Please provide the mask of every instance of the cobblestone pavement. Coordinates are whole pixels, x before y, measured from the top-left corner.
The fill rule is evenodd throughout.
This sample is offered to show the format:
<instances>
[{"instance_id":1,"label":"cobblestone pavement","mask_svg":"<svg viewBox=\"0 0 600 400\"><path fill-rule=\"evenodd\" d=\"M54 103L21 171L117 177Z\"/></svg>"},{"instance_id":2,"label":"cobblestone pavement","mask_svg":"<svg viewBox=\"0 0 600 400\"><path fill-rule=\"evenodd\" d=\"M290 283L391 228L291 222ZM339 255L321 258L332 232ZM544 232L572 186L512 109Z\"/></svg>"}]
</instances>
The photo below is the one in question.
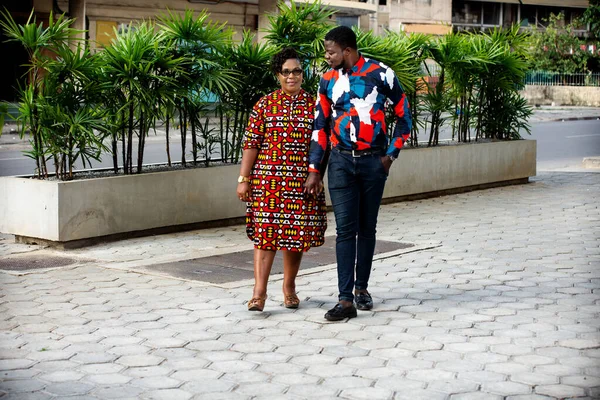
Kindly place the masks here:
<instances>
[{"instance_id":1,"label":"cobblestone pavement","mask_svg":"<svg viewBox=\"0 0 600 400\"><path fill-rule=\"evenodd\" d=\"M330 399L555 399L559 398L600 399L600 210L600 173L543 173L527 184L382 206L379 239L437 243L441 246L375 261L370 283L376 306L372 312L361 312L357 318L339 323L326 323L322 314L336 302L336 272L332 269L299 277L297 287L302 303L297 311L282 308L281 281L272 281L264 314L244 311L252 286L230 289L134 272L135 266L251 248L240 226L129 240L69 252L51 251L0 240L0 257L20 257L28 253L71 256L94 261L25 275L0 273L0 390L4 399Z\"/></svg>"}]
</instances>

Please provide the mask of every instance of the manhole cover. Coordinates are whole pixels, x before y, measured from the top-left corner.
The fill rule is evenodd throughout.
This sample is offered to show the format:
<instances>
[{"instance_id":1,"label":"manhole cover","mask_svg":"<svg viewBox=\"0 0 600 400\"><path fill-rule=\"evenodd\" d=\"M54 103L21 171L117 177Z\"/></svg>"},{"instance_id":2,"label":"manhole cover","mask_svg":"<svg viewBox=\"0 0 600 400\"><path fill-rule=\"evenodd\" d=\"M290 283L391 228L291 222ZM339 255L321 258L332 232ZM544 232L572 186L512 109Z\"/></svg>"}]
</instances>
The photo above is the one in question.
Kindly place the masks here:
<instances>
[{"instance_id":1,"label":"manhole cover","mask_svg":"<svg viewBox=\"0 0 600 400\"><path fill-rule=\"evenodd\" d=\"M146 269L154 272L158 272L180 278L219 284L249 279L253 279L253 250L225 254L170 263L157 264L144 267ZM336 263L335 248L335 237L327 237L324 246L312 249L304 254L301 266L301 271ZM411 248L416 245L409 243L377 240L376 244L375 255ZM275 257L271 274L283 274L283 259L282 252L278 252Z\"/></svg>"},{"instance_id":2,"label":"manhole cover","mask_svg":"<svg viewBox=\"0 0 600 400\"><path fill-rule=\"evenodd\" d=\"M65 257L42 255L28 255L26 256L0 259L0 270L9 271L22 271L52 268L61 267L73 264L79 261Z\"/></svg>"}]
</instances>

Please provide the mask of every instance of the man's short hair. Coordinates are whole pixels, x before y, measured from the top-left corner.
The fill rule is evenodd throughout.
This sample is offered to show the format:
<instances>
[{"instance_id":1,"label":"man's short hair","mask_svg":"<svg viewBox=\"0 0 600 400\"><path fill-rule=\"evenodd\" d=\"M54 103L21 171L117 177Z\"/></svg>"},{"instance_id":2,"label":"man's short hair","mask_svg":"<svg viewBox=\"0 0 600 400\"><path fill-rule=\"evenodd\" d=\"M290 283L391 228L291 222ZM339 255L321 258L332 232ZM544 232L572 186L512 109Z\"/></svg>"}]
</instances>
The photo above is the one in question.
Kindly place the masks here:
<instances>
[{"instance_id":1,"label":"man's short hair","mask_svg":"<svg viewBox=\"0 0 600 400\"><path fill-rule=\"evenodd\" d=\"M346 26L339 26L332 29L326 34L325 39L327 41L332 41L339 45L342 49L349 48L347 47L357 50L357 40L356 35L352 29Z\"/></svg>"}]
</instances>

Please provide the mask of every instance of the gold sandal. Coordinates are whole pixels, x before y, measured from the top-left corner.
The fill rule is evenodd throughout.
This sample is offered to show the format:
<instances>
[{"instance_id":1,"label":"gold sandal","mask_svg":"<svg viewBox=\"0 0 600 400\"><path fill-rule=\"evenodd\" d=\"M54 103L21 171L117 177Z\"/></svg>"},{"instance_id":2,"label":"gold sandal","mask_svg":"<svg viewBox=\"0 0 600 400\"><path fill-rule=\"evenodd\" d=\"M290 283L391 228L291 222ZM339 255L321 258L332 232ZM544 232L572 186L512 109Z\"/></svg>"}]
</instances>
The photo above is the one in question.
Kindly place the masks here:
<instances>
[{"instance_id":1,"label":"gold sandal","mask_svg":"<svg viewBox=\"0 0 600 400\"><path fill-rule=\"evenodd\" d=\"M249 300L248 305L248 311L263 311L267 297L266 295L263 297L254 297Z\"/></svg>"},{"instance_id":2,"label":"gold sandal","mask_svg":"<svg viewBox=\"0 0 600 400\"><path fill-rule=\"evenodd\" d=\"M284 304L285 308L294 309L298 308L300 301L296 294L286 295L284 293Z\"/></svg>"}]
</instances>

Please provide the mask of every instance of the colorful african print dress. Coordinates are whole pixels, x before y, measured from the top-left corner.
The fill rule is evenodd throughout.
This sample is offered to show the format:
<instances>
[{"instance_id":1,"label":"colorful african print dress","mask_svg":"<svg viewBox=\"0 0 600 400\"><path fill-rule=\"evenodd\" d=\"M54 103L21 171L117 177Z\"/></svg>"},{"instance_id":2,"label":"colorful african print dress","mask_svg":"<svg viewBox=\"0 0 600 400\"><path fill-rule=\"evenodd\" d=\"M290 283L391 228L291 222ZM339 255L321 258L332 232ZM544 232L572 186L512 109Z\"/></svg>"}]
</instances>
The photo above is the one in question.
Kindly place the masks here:
<instances>
[{"instance_id":1,"label":"colorful african print dress","mask_svg":"<svg viewBox=\"0 0 600 400\"><path fill-rule=\"evenodd\" d=\"M252 200L248 202L246 215L247 235L254 243L255 248L265 250L274 250L306 251L311 247L321 246L324 242L324 235L326 227L326 214L324 192L316 200L303 194L305 180L308 174L308 151L311 139L314 114L314 100L304 89L297 96L291 96L279 89L261 98L254 107L250 116L244 143L244 149L255 148L259 149L257 159L254 165L251 178Z\"/></svg>"}]
</instances>

